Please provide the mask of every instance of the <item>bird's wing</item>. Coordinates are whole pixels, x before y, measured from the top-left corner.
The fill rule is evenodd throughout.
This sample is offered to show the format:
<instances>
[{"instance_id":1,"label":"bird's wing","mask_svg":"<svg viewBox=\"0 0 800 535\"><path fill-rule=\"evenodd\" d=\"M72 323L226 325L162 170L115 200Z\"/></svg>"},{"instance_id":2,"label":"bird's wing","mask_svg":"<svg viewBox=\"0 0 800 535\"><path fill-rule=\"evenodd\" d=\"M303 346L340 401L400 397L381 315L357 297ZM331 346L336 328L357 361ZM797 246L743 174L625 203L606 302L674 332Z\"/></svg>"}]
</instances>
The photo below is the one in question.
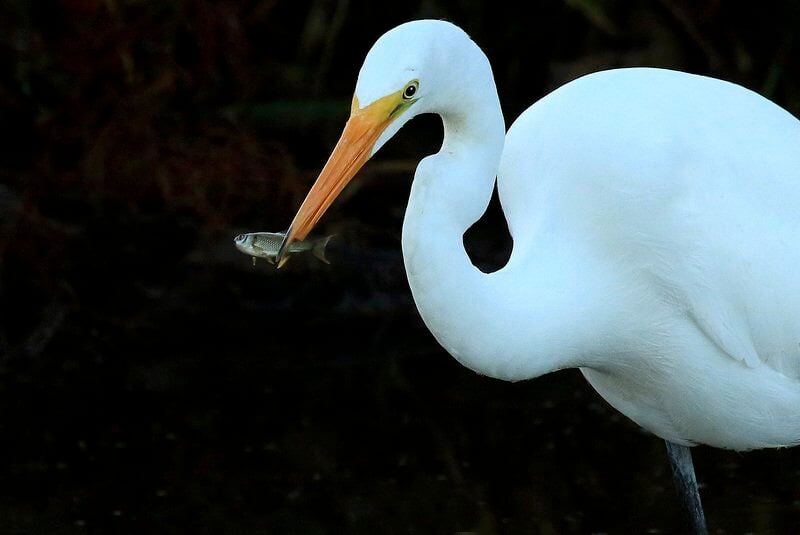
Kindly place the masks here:
<instances>
[{"instance_id":1,"label":"bird's wing","mask_svg":"<svg viewBox=\"0 0 800 535\"><path fill-rule=\"evenodd\" d=\"M689 319L726 354L748 366L768 366L800 381L800 122L775 104L744 88L718 80L658 69L619 69L586 76L561 87L529 108L509 129L497 187L516 247L537 228L563 228L565 245L581 239L627 280L627 300L637 304L647 301L656 282L656 305L666 303L674 318Z\"/></svg>"},{"instance_id":2,"label":"bird's wing","mask_svg":"<svg viewBox=\"0 0 800 535\"><path fill-rule=\"evenodd\" d=\"M716 294L709 292L697 292L689 301L688 316L705 335L724 353L752 368L757 367L763 363L753 343L750 327L741 312L722 299Z\"/></svg>"},{"instance_id":3,"label":"bird's wing","mask_svg":"<svg viewBox=\"0 0 800 535\"><path fill-rule=\"evenodd\" d=\"M676 254L659 268L662 280L675 292L688 317L724 353L750 367L766 365L786 375L800 379L800 223L800 158L794 156L798 170L770 169L763 160L754 162L746 156L727 155L725 164L712 164L718 174L724 171L737 176L715 179L712 173L703 173L704 184L686 188L687 196L680 199L671 219L673 227L665 226L669 236L661 235L678 242L671 250Z\"/></svg>"}]
</instances>

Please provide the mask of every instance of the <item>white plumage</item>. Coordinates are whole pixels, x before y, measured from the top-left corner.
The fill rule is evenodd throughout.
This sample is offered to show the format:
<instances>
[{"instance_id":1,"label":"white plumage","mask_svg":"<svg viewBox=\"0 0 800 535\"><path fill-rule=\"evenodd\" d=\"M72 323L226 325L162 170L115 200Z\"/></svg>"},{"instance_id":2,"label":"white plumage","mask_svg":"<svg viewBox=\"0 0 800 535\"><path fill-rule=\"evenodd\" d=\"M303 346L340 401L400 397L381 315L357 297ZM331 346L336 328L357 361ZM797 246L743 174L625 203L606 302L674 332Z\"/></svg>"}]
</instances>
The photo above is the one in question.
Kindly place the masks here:
<instances>
[{"instance_id":1,"label":"white plumage","mask_svg":"<svg viewBox=\"0 0 800 535\"><path fill-rule=\"evenodd\" d=\"M371 155L414 115L435 112L443 117L445 137L441 151L424 159L416 171L404 224L402 246L411 289L422 318L440 343L461 363L479 373L511 381L528 379L562 368L579 367L596 390L619 411L662 438L684 446L699 443L739 450L793 445L800 441L800 121L778 106L741 86L706 77L653 68L616 69L592 74L569 83L538 101L519 117L507 134L489 62L480 49L458 27L442 21L417 21L395 28L379 39L365 59L355 92L354 117L376 116L379 104L417 79L419 88L403 109L363 143ZM514 244L508 265L488 275L473 267L463 247L463 234L484 212L496 182ZM290 229L290 240L304 236L339 191L320 184L340 171L345 184L363 161L343 165L332 158ZM358 144L363 139L344 136L339 145Z\"/></svg>"}]
</instances>

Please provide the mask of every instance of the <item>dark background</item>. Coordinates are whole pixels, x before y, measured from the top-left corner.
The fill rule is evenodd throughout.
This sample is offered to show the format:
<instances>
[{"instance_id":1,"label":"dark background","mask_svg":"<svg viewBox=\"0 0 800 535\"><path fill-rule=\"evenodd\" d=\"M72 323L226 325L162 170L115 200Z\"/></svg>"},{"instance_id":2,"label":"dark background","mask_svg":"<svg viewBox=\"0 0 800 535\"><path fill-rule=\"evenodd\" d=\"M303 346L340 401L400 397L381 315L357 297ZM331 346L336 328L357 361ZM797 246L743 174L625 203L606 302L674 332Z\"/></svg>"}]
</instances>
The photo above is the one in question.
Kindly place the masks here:
<instances>
[{"instance_id":1,"label":"dark background","mask_svg":"<svg viewBox=\"0 0 800 535\"><path fill-rule=\"evenodd\" d=\"M10 0L0 6L0 533L667 533L685 530L662 443L616 413L572 370L514 385L480 377L461 367L436 344L416 314L403 271L398 235L415 162L438 147L442 129L434 118L414 120L372 161L320 224L319 234L338 233L331 247L332 266L300 256L279 272L235 252L231 239L241 231L284 229L319 170L345 121L360 62L375 39L391 27L413 18L445 18L465 27L492 60L507 123L546 92L584 73L615 66L652 65L708 74L741 83L800 115L800 11L795 2L548 0L519 5L494 1L228 1ZM712 533L790 533L800 525L800 451L728 452L699 447L694 455ZM477 264L487 269L502 265L510 244L496 203L465 240Z\"/></svg>"}]
</instances>

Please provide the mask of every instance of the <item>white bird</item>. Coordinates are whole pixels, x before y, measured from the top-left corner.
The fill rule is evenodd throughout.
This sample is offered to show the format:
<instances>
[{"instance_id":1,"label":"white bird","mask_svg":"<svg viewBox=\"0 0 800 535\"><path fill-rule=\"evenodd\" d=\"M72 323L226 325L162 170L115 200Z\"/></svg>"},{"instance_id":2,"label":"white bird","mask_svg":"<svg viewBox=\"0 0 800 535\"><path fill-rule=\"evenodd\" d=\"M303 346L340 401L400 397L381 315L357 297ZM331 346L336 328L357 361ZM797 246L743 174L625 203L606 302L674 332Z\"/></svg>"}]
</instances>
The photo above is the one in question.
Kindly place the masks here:
<instances>
[{"instance_id":1,"label":"white bird","mask_svg":"<svg viewBox=\"0 0 800 535\"><path fill-rule=\"evenodd\" d=\"M688 447L697 444L739 450L796 445L800 440L800 121L779 106L741 86L708 77L655 68L625 68L594 73L568 83L530 106L507 131L488 58L463 30L445 21L421 20L400 25L377 39L360 70L349 120L329 160L294 218L283 245L304 238L359 168L412 117L426 112L441 115L445 137L440 152L423 159L416 170L403 226L402 249L410 287L421 316L439 343L461 363L479 374L510 381L526 380L563 368L580 368L589 383L617 410L666 441L677 480L683 481L696 532L706 530ZM463 234L484 213L496 183L514 249L506 266L487 275L472 264L463 246Z\"/></svg>"}]
</instances>

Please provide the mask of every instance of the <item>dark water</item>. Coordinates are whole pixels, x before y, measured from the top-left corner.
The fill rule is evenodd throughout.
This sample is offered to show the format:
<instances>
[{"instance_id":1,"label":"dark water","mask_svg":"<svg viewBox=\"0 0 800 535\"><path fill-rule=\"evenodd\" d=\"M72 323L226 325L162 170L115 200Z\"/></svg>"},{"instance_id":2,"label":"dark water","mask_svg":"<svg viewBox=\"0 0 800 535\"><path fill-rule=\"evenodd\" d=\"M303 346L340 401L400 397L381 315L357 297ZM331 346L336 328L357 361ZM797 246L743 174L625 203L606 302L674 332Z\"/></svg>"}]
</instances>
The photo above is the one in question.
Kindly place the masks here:
<instances>
[{"instance_id":1,"label":"dark water","mask_svg":"<svg viewBox=\"0 0 800 535\"><path fill-rule=\"evenodd\" d=\"M4 356L0 373L0 450L2 454L0 511L5 533L462 533L677 533L685 530L662 442L644 432L609 408L573 370L514 385L487 379L462 368L435 343L416 314L405 281L396 235L348 230L331 245L332 266L296 257L284 272L250 264L230 243L234 234L219 234L197 242L179 263L152 266L147 234L133 233L132 243L144 249L102 250L65 269L56 298L39 308L23 304L37 293L23 284L31 276L16 272L13 258L6 263L4 280L6 340L14 350ZM696 447L695 460L709 523L715 533L792 533L800 522L800 456L796 450L736 453ZM111 235L118 231L111 216L105 220ZM503 258L483 255L482 261L495 264ZM161 233L172 227L160 220ZM481 243L480 228L471 239Z\"/></svg>"}]
</instances>

